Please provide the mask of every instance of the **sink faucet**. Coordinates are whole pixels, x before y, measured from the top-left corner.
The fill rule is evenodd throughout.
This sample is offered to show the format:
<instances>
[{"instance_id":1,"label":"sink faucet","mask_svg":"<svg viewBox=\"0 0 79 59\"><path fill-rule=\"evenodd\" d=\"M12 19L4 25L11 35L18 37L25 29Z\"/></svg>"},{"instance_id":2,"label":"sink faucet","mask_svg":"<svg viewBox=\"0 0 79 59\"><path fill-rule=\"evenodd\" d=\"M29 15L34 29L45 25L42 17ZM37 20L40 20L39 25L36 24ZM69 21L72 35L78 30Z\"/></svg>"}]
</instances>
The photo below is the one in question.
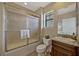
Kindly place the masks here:
<instances>
[{"instance_id":1,"label":"sink faucet","mask_svg":"<svg viewBox=\"0 0 79 59\"><path fill-rule=\"evenodd\" d=\"M73 39L76 40L77 40L77 35L75 35L74 31L73 34Z\"/></svg>"}]
</instances>

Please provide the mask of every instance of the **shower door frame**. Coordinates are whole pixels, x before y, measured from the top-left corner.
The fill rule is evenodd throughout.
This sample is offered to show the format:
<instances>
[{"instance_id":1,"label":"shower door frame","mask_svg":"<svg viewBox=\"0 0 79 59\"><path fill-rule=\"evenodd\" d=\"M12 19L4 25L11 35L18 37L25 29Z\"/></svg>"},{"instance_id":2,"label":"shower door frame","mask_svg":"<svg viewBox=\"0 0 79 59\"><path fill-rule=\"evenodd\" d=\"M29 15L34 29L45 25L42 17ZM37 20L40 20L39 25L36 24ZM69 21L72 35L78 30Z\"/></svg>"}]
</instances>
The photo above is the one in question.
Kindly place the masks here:
<instances>
[{"instance_id":1,"label":"shower door frame","mask_svg":"<svg viewBox=\"0 0 79 59\"><path fill-rule=\"evenodd\" d=\"M26 46L40 41L41 28L41 19L40 21L41 18L32 14L28 14L28 15L32 15L31 16L39 18L39 37L38 38L39 40L32 43L27 44L22 46L19 46L9 50L7 50L7 42L5 34L5 25L6 25L5 21L7 18L6 19L7 15L6 11L7 13L5 5L7 4L3 3L3 36L4 42L3 40L4 44L3 42L4 48L4 52L12 51L13 50ZM26 16L27 16L27 15L26 14Z\"/></svg>"}]
</instances>

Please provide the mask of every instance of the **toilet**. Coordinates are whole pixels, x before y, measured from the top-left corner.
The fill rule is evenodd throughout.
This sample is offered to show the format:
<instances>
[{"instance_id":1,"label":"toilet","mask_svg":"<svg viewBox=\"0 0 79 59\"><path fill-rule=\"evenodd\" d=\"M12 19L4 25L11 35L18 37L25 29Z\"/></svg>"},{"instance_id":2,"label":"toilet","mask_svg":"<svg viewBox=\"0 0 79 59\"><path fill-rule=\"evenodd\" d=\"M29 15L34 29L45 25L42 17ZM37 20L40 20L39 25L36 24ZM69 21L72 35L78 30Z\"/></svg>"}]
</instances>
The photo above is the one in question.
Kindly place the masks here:
<instances>
[{"instance_id":1,"label":"toilet","mask_svg":"<svg viewBox=\"0 0 79 59\"><path fill-rule=\"evenodd\" d=\"M47 39L43 38L43 44L41 44L36 47L36 51L39 57L40 56L45 56L45 55L47 48L50 44L51 39Z\"/></svg>"},{"instance_id":2,"label":"toilet","mask_svg":"<svg viewBox=\"0 0 79 59\"><path fill-rule=\"evenodd\" d=\"M46 45L45 44L41 44L37 46L36 51L39 57L40 56L44 56L45 54L46 49Z\"/></svg>"}]
</instances>

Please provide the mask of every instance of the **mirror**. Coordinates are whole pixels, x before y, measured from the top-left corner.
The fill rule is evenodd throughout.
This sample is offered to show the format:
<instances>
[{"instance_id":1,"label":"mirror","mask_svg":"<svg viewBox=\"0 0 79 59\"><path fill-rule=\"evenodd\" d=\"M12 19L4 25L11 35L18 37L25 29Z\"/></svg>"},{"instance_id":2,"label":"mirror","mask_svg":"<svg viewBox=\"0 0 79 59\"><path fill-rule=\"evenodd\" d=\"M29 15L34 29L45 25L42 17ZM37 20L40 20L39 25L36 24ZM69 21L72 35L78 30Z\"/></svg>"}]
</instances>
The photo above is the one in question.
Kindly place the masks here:
<instances>
[{"instance_id":1,"label":"mirror","mask_svg":"<svg viewBox=\"0 0 79 59\"><path fill-rule=\"evenodd\" d=\"M77 25L76 12L76 3L69 5L66 7L62 8L57 11L59 17L58 22L58 34L69 35L75 35L73 34L77 35Z\"/></svg>"},{"instance_id":2,"label":"mirror","mask_svg":"<svg viewBox=\"0 0 79 59\"><path fill-rule=\"evenodd\" d=\"M63 19L62 21L58 23L58 34L71 35L73 35L74 32L76 35L76 17L72 17L72 18Z\"/></svg>"}]
</instances>

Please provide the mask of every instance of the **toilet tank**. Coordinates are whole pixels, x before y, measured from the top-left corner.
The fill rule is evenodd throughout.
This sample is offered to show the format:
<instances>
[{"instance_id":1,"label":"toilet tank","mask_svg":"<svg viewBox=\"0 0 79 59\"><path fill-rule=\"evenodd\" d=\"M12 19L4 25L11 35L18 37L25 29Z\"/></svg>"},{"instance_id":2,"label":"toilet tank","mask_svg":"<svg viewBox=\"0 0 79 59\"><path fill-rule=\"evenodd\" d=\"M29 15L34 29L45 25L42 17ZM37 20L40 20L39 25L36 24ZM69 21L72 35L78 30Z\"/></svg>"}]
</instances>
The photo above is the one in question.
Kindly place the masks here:
<instances>
[{"instance_id":1,"label":"toilet tank","mask_svg":"<svg viewBox=\"0 0 79 59\"><path fill-rule=\"evenodd\" d=\"M43 42L46 46L51 45L52 41L51 39L47 39L43 38Z\"/></svg>"}]
</instances>

